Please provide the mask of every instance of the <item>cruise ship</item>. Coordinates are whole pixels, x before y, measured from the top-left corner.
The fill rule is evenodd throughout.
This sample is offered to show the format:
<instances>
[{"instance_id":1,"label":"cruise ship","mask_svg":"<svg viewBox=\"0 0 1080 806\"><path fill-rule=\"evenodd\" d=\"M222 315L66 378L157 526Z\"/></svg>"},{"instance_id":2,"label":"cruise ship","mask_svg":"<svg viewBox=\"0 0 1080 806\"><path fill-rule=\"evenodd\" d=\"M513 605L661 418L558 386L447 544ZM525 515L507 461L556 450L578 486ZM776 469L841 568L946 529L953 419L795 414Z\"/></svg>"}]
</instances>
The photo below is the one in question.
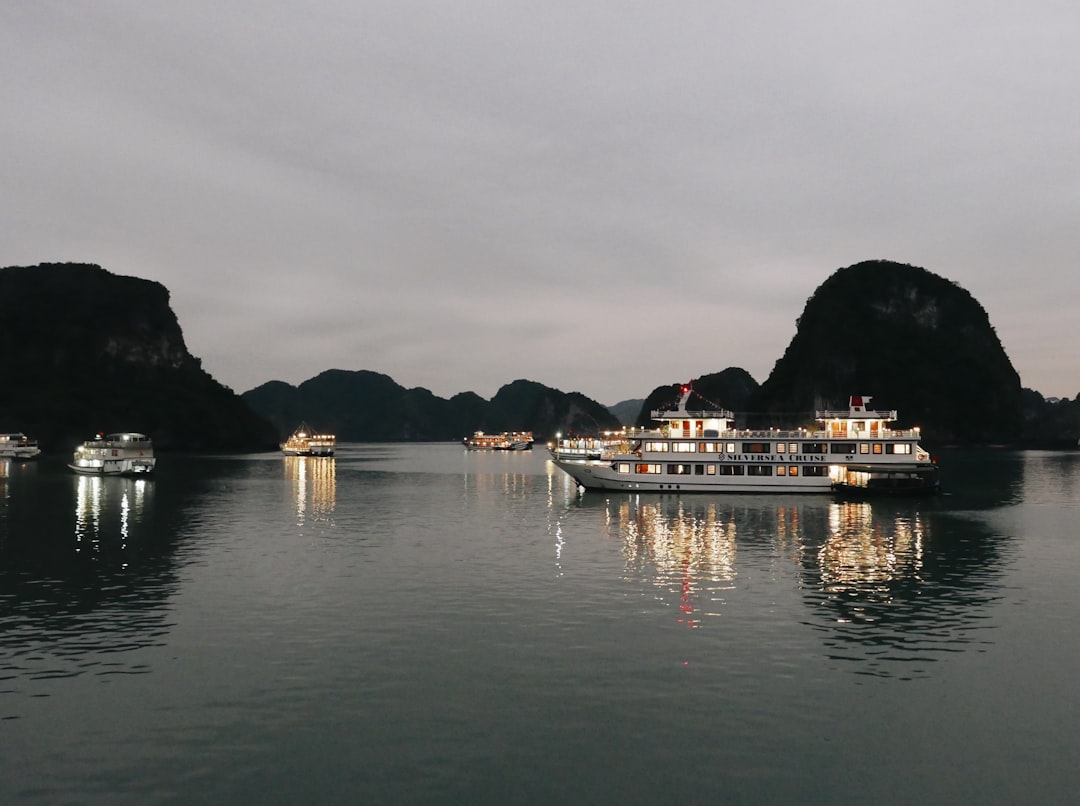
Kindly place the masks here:
<instances>
[{"instance_id":1,"label":"cruise ship","mask_svg":"<svg viewBox=\"0 0 1080 806\"><path fill-rule=\"evenodd\" d=\"M19 460L33 459L39 456L41 452L37 440L33 439L22 433L10 433L8 434L0 434L0 458L9 458Z\"/></svg>"},{"instance_id":2,"label":"cruise ship","mask_svg":"<svg viewBox=\"0 0 1080 806\"><path fill-rule=\"evenodd\" d=\"M477 431L471 436L463 439L463 443L468 450L531 450L533 443L533 435L531 431L524 431L504 432L497 434L487 434L482 431Z\"/></svg>"},{"instance_id":3,"label":"cruise ship","mask_svg":"<svg viewBox=\"0 0 1080 806\"><path fill-rule=\"evenodd\" d=\"M336 448L336 435L316 433L303 421L294 432L283 442L278 445L283 454L297 456L319 456L328 457L334 455Z\"/></svg>"},{"instance_id":4,"label":"cruise ship","mask_svg":"<svg viewBox=\"0 0 1080 806\"><path fill-rule=\"evenodd\" d=\"M92 440L85 441L74 450L73 460L67 466L78 474L111 476L120 475L147 475L154 471L156 460L151 439L144 434L132 432L123 432L105 435L100 434Z\"/></svg>"},{"instance_id":5,"label":"cruise ship","mask_svg":"<svg viewBox=\"0 0 1080 806\"><path fill-rule=\"evenodd\" d=\"M868 410L869 396L850 396L848 410L816 412L816 426L792 430L736 428L734 414L726 409L690 410L687 405L694 389L684 384L676 408L650 412L658 428L628 430L624 438L605 446L599 457L584 457L575 452L564 456L557 444L551 455L555 464L585 489L645 492L776 493L836 493L845 495L934 493L939 489L937 461L920 445L920 429L894 429L889 425L897 419L897 411Z\"/></svg>"}]
</instances>

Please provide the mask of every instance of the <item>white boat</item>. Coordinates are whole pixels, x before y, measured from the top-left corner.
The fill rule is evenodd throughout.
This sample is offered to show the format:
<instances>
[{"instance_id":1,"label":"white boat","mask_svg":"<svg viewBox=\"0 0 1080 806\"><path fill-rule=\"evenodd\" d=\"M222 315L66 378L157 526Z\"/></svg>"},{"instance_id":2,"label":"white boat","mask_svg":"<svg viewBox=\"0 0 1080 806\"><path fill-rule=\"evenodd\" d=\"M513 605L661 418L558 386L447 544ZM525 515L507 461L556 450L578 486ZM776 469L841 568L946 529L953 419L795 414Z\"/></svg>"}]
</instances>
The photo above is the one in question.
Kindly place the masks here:
<instances>
[{"instance_id":1,"label":"white boat","mask_svg":"<svg viewBox=\"0 0 1080 806\"><path fill-rule=\"evenodd\" d=\"M316 433L303 421L289 438L280 444L280 449L285 455L304 456L333 456L336 449L336 436L332 434L322 434Z\"/></svg>"},{"instance_id":2,"label":"white boat","mask_svg":"<svg viewBox=\"0 0 1080 806\"><path fill-rule=\"evenodd\" d=\"M533 443L533 435L531 431L522 431L504 432L497 434L487 434L482 431L477 431L470 437L465 438L463 442L467 449L472 450L531 450Z\"/></svg>"},{"instance_id":3,"label":"white boat","mask_svg":"<svg viewBox=\"0 0 1080 806\"><path fill-rule=\"evenodd\" d=\"M104 435L100 434L92 440L84 442L75 450L73 460L68 467L77 473L89 475L146 475L152 473L156 464L156 460L151 439L142 433L123 432Z\"/></svg>"},{"instance_id":4,"label":"white boat","mask_svg":"<svg viewBox=\"0 0 1080 806\"><path fill-rule=\"evenodd\" d=\"M605 447L598 459L552 451L554 463L584 488L644 492L837 493L851 495L893 493L930 493L939 490L937 462L921 446L919 428L898 430L888 427L897 417L897 412L868 410L869 397L851 397L847 411L817 411L815 427L791 430L735 428L733 413L725 409L688 410L687 404L693 390L686 384L675 409L651 411L652 418L660 422L659 428L628 430L625 437Z\"/></svg>"},{"instance_id":5,"label":"white boat","mask_svg":"<svg viewBox=\"0 0 1080 806\"><path fill-rule=\"evenodd\" d=\"M11 433L9 434L0 434L0 458L23 460L36 458L41 452L36 439L31 439L22 433Z\"/></svg>"},{"instance_id":6,"label":"white boat","mask_svg":"<svg viewBox=\"0 0 1080 806\"><path fill-rule=\"evenodd\" d=\"M617 447L626 437L626 430L615 432L609 432L599 436L588 436L576 435L564 436L558 433L554 442L548 444L548 450L552 457L566 459L590 459L597 460L601 459L605 451Z\"/></svg>"}]
</instances>

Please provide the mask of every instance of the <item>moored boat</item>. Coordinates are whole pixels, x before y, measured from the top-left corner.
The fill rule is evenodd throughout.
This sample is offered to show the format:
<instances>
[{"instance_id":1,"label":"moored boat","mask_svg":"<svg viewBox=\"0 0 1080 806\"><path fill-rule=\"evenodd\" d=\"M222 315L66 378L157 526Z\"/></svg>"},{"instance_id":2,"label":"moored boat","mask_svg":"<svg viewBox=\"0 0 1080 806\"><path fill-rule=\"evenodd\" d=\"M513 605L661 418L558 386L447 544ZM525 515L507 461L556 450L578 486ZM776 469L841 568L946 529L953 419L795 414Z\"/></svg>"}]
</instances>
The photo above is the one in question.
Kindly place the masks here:
<instances>
[{"instance_id":1,"label":"moored boat","mask_svg":"<svg viewBox=\"0 0 1080 806\"><path fill-rule=\"evenodd\" d=\"M156 465L156 460L151 439L144 434L132 432L122 432L105 435L99 434L92 440L85 441L75 450L73 460L68 467L77 473L89 475L146 475L152 473Z\"/></svg>"},{"instance_id":2,"label":"moored boat","mask_svg":"<svg viewBox=\"0 0 1080 806\"><path fill-rule=\"evenodd\" d=\"M336 449L336 436L332 434L324 434L316 433L303 421L298 428L279 446L282 452L287 455L304 456L333 456Z\"/></svg>"},{"instance_id":3,"label":"moored boat","mask_svg":"<svg viewBox=\"0 0 1080 806\"><path fill-rule=\"evenodd\" d=\"M875 497L885 495L919 495L938 492L940 487L936 464L932 463L926 467L912 466L897 468L876 467L872 465L847 465L840 479L832 484L832 490L840 496L851 498Z\"/></svg>"},{"instance_id":4,"label":"moored boat","mask_svg":"<svg viewBox=\"0 0 1080 806\"><path fill-rule=\"evenodd\" d=\"M0 458L5 458L21 460L33 459L39 456L41 452L37 441L20 432L21 433L0 434Z\"/></svg>"},{"instance_id":5,"label":"moored boat","mask_svg":"<svg viewBox=\"0 0 1080 806\"><path fill-rule=\"evenodd\" d=\"M642 492L843 493L930 493L939 491L937 463L920 444L920 429L892 429L889 424L897 419L897 412L868 410L869 396L852 396L846 411L817 411L815 427L794 429L738 429L732 412L718 407L698 410L687 409L693 387L685 385L675 409L651 411L652 418L661 424L657 428L628 430L624 437L604 447L599 458L574 456L555 449L552 460L583 488Z\"/></svg>"},{"instance_id":6,"label":"moored boat","mask_svg":"<svg viewBox=\"0 0 1080 806\"><path fill-rule=\"evenodd\" d=\"M487 434L482 431L476 431L473 435L462 440L468 450L531 450L533 443L533 435L531 431L520 431L504 432L497 434Z\"/></svg>"}]
</instances>

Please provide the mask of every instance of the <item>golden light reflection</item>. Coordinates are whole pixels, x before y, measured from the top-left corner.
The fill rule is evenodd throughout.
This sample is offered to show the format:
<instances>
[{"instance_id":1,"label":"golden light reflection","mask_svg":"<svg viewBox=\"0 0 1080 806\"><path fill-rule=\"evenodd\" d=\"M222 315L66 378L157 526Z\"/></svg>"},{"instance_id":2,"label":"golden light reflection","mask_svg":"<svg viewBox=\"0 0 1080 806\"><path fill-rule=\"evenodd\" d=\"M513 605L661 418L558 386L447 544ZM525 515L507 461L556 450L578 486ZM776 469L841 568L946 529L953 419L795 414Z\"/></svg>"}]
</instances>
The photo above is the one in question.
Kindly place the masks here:
<instances>
[{"instance_id":1,"label":"golden light reflection","mask_svg":"<svg viewBox=\"0 0 1080 806\"><path fill-rule=\"evenodd\" d=\"M314 521L327 520L333 516L336 505L336 461L334 457L288 455L283 457L285 476L295 483L297 525L302 526L309 520Z\"/></svg>"},{"instance_id":2,"label":"golden light reflection","mask_svg":"<svg viewBox=\"0 0 1080 806\"><path fill-rule=\"evenodd\" d=\"M679 594L679 622L690 629L700 627L704 616L717 615L724 591L732 589L736 574L736 527L734 519L714 502L692 507L679 499L673 509L662 500L625 499L610 503L607 515L610 525L616 527L623 540L627 568L636 575L651 569L653 586L665 590Z\"/></svg>"},{"instance_id":3,"label":"golden light reflection","mask_svg":"<svg viewBox=\"0 0 1080 806\"><path fill-rule=\"evenodd\" d=\"M477 492L497 492L505 495L510 494L519 495L531 490L532 475L524 473L480 473L472 475L466 474L465 481L473 483Z\"/></svg>"},{"instance_id":4,"label":"golden light reflection","mask_svg":"<svg viewBox=\"0 0 1080 806\"><path fill-rule=\"evenodd\" d=\"M829 593L851 592L874 593L888 598L891 582L900 579L921 581L926 526L918 512L909 512L888 518L875 517L871 503L844 502L830 504L828 533L817 554L822 589Z\"/></svg>"}]
</instances>

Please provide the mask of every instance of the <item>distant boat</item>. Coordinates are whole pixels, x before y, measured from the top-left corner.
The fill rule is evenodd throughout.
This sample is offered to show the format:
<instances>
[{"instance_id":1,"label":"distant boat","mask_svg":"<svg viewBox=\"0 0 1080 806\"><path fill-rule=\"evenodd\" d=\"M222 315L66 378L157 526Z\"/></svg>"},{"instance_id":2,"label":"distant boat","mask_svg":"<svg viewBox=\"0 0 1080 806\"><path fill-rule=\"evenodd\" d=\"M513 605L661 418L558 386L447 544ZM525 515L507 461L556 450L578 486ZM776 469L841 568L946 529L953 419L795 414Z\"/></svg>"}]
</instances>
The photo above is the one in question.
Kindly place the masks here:
<instances>
[{"instance_id":1,"label":"distant boat","mask_svg":"<svg viewBox=\"0 0 1080 806\"><path fill-rule=\"evenodd\" d=\"M41 453L37 440L28 438L24 433L13 433L9 434L0 434L0 458L7 458L23 460L36 458Z\"/></svg>"},{"instance_id":2,"label":"distant boat","mask_svg":"<svg viewBox=\"0 0 1080 806\"><path fill-rule=\"evenodd\" d=\"M280 444L281 452L287 455L302 456L333 456L336 448L336 437L332 434L317 434L303 421L289 438Z\"/></svg>"},{"instance_id":3,"label":"distant boat","mask_svg":"<svg viewBox=\"0 0 1080 806\"><path fill-rule=\"evenodd\" d=\"M462 441L468 450L531 450L533 443L533 435L531 431L524 431L504 432L497 434L487 434L482 431L476 431L471 437L467 437Z\"/></svg>"},{"instance_id":4,"label":"distant boat","mask_svg":"<svg viewBox=\"0 0 1080 806\"><path fill-rule=\"evenodd\" d=\"M85 441L75 450L73 460L68 466L73 472L89 475L146 475L152 473L156 465L156 460L151 439L144 434L132 432L123 432L104 435L100 434L92 440Z\"/></svg>"}]
</instances>

